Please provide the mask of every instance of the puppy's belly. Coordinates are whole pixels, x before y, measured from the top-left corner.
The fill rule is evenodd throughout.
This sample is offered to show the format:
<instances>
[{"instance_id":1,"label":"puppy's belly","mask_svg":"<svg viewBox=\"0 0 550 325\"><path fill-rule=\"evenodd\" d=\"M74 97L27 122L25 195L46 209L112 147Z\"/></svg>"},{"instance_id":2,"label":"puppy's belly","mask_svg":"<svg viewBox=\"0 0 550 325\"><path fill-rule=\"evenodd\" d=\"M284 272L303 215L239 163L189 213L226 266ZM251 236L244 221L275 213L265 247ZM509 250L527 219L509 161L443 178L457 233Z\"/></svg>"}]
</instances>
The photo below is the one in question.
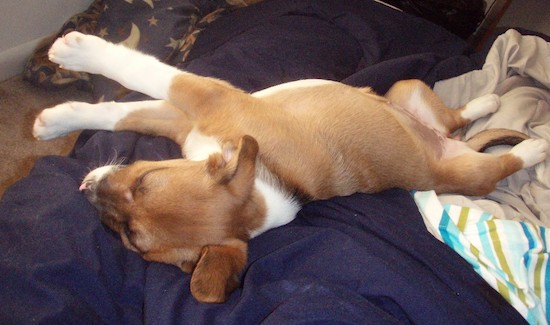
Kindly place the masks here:
<instances>
[{"instance_id":1,"label":"puppy's belly","mask_svg":"<svg viewBox=\"0 0 550 325\"><path fill-rule=\"evenodd\" d=\"M439 159L444 155L447 144L447 137L435 128L422 122L408 111L396 105L390 104L394 115L408 130L411 136L418 138L428 148L433 150L435 158Z\"/></svg>"},{"instance_id":2,"label":"puppy's belly","mask_svg":"<svg viewBox=\"0 0 550 325\"><path fill-rule=\"evenodd\" d=\"M450 138L449 138L438 130L424 123L408 112L400 108L395 109L400 113L398 118L410 128L410 132L420 139L427 149L431 149L433 151L435 159L449 159L465 153L474 151L464 142Z\"/></svg>"},{"instance_id":3,"label":"puppy's belly","mask_svg":"<svg viewBox=\"0 0 550 325\"><path fill-rule=\"evenodd\" d=\"M313 88L319 86L329 85L332 84L336 84L337 82L329 80L319 79L305 79L301 80L293 81L273 86L256 92L251 95L258 98L268 97L276 94L285 90L292 90L309 88Z\"/></svg>"}]
</instances>

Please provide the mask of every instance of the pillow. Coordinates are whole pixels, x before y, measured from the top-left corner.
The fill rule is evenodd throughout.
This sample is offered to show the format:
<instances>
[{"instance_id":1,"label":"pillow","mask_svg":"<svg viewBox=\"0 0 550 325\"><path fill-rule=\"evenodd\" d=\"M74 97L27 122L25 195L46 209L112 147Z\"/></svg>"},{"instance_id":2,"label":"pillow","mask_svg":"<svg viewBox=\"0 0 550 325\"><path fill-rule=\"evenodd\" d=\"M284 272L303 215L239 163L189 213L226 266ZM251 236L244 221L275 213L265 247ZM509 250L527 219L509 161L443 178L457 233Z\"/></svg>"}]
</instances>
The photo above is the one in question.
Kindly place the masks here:
<instances>
[{"instance_id":1,"label":"pillow","mask_svg":"<svg viewBox=\"0 0 550 325\"><path fill-rule=\"evenodd\" d=\"M93 76L83 73L61 69L58 65L48 60L47 52L56 38L74 30L89 34L94 34L116 43L123 43L128 46L156 56L161 60L170 64L184 61L198 34L209 24L229 9L248 5L260 1L256 0L239 1L231 0L165 0L161 1L147 0L95 0L87 10L74 16L62 26L61 30L52 38L44 42L35 52L28 62L23 73L25 79L44 88L59 88L74 84L86 89L93 89L98 98L106 100L112 100L122 97L126 91L118 85L96 80L100 77Z\"/></svg>"},{"instance_id":2,"label":"pillow","mask_svg":"<svg viewBox=\"0 0 550 325\"><path fill-rule=\"evenodd\" d=\"M59 66L48 59L48 51L56 38L71 31L79 31L87 34L91 34L95 31L98 19L107 0L95 0L87 10L72 17L64 24L59 32L39 45L27 63L24 69L23 74L23 78L38 86L49 89L56 88L60 88L70 84L77 84L81 87L87 87L89 79L87 73L75 72L59 68Z\"/></svg>"}]
</instances>

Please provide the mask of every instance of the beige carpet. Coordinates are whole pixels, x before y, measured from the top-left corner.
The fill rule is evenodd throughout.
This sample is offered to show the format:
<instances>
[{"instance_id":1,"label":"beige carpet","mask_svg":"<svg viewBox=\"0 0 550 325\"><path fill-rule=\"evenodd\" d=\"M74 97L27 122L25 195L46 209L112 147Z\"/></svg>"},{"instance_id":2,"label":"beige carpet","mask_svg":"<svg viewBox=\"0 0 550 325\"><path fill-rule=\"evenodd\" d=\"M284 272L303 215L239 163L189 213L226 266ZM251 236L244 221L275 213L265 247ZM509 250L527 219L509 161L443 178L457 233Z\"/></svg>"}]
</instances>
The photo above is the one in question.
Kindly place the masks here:
<instances>
[{"instance_id":1,"label":"beige carpet","mask_svg":"<svg viewBox=\"0 0 550 325\"><path fill-rule=\"evenodd\" d=\"M5 189L22 177L26 176L31 169L38 157L48 155L66 155L71 149L76 139L76 134L59 139L47 141L38 141L33 138L31 132L34 116L44 108L69 100L90 101L92 98L90 94L73 88L69 88L61 90L46 90L38 88L24 81L19 77L15 77L0 83L0 198L2 197Z\"/></svg>"}]
</instances>

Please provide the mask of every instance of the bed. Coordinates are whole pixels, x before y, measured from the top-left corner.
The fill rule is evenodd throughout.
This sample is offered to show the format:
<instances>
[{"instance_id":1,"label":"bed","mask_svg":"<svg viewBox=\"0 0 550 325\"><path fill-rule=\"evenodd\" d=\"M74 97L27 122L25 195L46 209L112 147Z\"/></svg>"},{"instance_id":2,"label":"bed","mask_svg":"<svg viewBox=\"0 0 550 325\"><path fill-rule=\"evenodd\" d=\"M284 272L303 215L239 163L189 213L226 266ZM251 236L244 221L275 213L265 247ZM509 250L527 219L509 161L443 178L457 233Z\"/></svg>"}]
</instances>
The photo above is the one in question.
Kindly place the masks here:
<instances>
[{"instance_id":1,"label":"bed","mask_svg":"<svg viewBox=\"0 0 550 325\"><path fill-rule=\"evenodd\" d=\"M40 158L29 175L7 190L0 204L0 320L7 324L140 324L256 324L324 323L331 324L547 324L547 237L550 172L549 161L502 182L497 191L487 198L436 195L432 192L411 192L395 189L372 195L358 194L307 204L290 224L269 231L250 241L247 265L241 275L240 285L223 304L199 304L189 293L189 276L173 266L143 261L140 256L124 248L118 236L100 223L96 210L77 189L86 171L113 161L157 160L180 157L179 147L167 139L124 132L83 131L69 157L52 156ZM464 137L489 127L510 127L550 140L550 76L550 48L543 35L533 36L510 29L475 53L464 39L425 19L374 1L362 0L166 1L96 0L89 9L66 23L60 34L75 28L154 54L165 62L198 74L221 78L251 92L284 82L306 78L324 78L372 88L381 94L400 79L418 78L433 86L449 105L457 106L483 93L501 93L504 113L481 120L465 131ZM26 78L43 87L86 86L99 100L137 100L145 97L96 76L64 71L46 62L40 49L27 65ZM519 104L524 111L516 113Z\"/></svg>"}]
</instances>

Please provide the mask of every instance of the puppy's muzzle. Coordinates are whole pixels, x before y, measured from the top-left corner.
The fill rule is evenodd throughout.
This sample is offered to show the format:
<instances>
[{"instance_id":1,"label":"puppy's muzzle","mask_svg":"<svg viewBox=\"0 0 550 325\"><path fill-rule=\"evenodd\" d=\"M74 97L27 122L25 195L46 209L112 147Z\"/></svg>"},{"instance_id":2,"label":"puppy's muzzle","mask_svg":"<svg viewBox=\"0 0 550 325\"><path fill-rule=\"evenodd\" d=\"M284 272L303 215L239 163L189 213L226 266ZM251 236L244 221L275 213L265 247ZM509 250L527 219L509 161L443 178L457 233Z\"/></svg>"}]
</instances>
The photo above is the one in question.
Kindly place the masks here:
<instances>
[{"instance_id":1,"label":"puppy's muzzle","mask_svg":"<svg viewBox=\"0 0 550 325\"><path fill-rule=\"evenodd\" d=\"M95 203L97 200L97 190L99 185L108 175L113 173L122 168L121 166L113 165L110 165L101 167L95 169L86 175L79 188L79 191L84 192L90 202Z\"/></svg>"}]
</instances>

